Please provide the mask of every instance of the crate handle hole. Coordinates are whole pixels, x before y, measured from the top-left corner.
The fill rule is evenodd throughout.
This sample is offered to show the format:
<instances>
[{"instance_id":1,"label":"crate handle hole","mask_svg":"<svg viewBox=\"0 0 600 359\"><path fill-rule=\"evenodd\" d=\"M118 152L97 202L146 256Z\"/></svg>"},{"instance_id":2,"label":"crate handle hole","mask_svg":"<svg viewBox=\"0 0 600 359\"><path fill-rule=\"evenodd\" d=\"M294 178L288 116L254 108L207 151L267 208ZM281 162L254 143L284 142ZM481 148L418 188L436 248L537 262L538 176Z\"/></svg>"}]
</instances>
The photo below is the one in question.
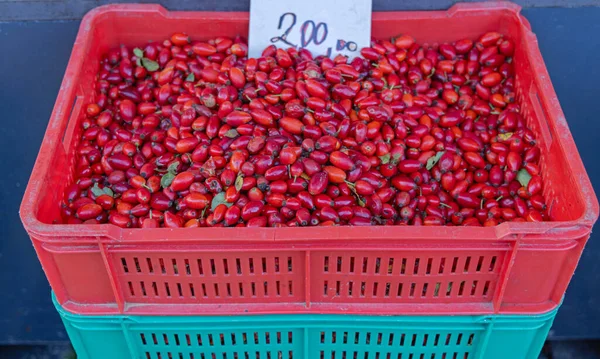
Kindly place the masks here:
<instances>
[{"instance_id":1,"label":"crate handle hole","mask_svg":"<svg viewBox=\"0 0 600 359\"><path fill-rule=\"evenodd\" d=\"M73 136L76 131L75 130L79 124L78 117L81 112L81 108L83 105L83 96L77 95L74 100L69 113L68 116L69 119L61 140L61 141L66 152L68 152L70 145L73 141Z\"/></svg>"},{"instance_id":2,"label":"crate handle hole","mask_svg":"<svg viewBox=\"0 0 600 359\"><path fill-rule=\"evenodd\" d=\"M549 119L546 110L543 106L538 91L534 90L531 97L534 110L538 120L540 132L542 132L538 136L538 141L542 141L546 149L549 149L553 141L553 136L550 130L549 125Z\"/></svg>"}]
</instances>

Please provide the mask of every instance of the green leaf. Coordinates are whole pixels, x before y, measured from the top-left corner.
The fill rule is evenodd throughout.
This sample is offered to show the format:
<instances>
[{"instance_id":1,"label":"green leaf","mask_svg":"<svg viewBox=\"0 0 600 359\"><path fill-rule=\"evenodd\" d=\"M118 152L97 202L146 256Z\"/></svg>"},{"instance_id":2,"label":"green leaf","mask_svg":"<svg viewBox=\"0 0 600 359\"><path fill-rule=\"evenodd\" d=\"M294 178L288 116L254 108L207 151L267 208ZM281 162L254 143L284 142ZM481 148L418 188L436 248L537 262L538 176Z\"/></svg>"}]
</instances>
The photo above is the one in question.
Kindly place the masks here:
<instances>
[{"instance_id":1,"label":"green leaf","mask_svg":"<svg viewBox=\"0 0 600 359\"><path fill-rule=\"evenodd\" d=\"M144 51L139 48L135 48L133 51L134 55L138 58L140 59L144 57Z\"/></svg>"},{"instance_id":2,"label":"green leaf","mask_svg":"<svg viewBox=\"0 0 600 359\"><path fill-rule=\"evenodd\" d=\"M225 137L230 138L234 138L238 136L239 134L237 130L235 129L229 129L224 135Z\"/></svg>"},{"instance_id":3,"label":"green leaf","mask_svg":"<svg viewBox=\"0 0 600 359\"><path fill-rule=\"evenodd\" d=\"M355 188L355 183L350 182L346 180L345 182L348 186L352 193L355 197L359 206L364 207L366 206L366 204L361 197L357 192Z\"/></svg>"},{"instance_id":4,"label":"green leaf","mask_svg":"<svg viewBox=\"0 0 600 359\"><path fill-rule=\"evenodd\" d=\"M109 195L109 196L114 198L114 192L108 187L104 187L103 191L105 195L106 194Z\"/></svg>"},{"instance_id":5,"label":"green leaf","mask_svg":"<svg viewBox=\"0 0 600 359\"><path fill-rule=\"evenodd\" d=\"M513 134L512 132L508 132L506 133L498 134L498 136L497 136L500 140L505 141L511 138Z\"/></svg>"},{"instance_id":6,"label":"green leaf","mask_svg":"<svg viewBox=\"0 0 600 359\"><path fill-rule=\"evenodd\" d=\"M427 77L427 78L431 78L435 73L436 69L435 71L435 67L434 69L433 67L431 72Z\"/></svg>"},{"instance_id":7,"label":"green leaf","mask_svg":"<svg viewBox=\"0 0 600 359\"><path fill-rule=\"evenodd\" d=\"M359 206L364 207L366 206L366 203L359 197L357 197L357 201L359 205Z\"/></svg>"},{"instance_id":8,"label":"green leaf","mask_svg":"<svg viewBox=\"0 0 600 359\"><path fill-rule=\"evenodd\" d=\"M179 161L174 161L176 162L171 163L168 167L167 171L170 173L175 174L177 173L178 166L180 165Z\"/></svg>"},{"instance_id":9,"label":"green leaf","mask_svg":"<svg viewBox=\"0 0 600 359\"><path fill-rule=\"evenodd\" d=\"M137 58L136 60L136 64L139 68L140 67L142 66L141 62L141 58Z\"/></svg>"},{"instance_id":10,"label":"green leaf","mask_svg":"<svg viewBox=\"0 0 600 359\"><path fill-rule=\"evenodd\" d=\"M244 181L242 174L240 172L237 177L235 181L235 187L236 191L240 191L243 185Z\"/></svg>"},{"instance_id":11,"label":"green leaf","mask_svg":"<svg viewBox=\"0 0 600 359\"><path fill-rule=\"evenodd\" d=\"M190 73L186 78L185 81L189 82L193 82L195 81L195 77L194 73Z\"/></svg>"},{"instance_id":12,"label":"green leaf","mask_svg":"<svg viewBox=\"0 0 600 359\"><path fill-rule=\"evenodd\" d=\"M98 186L98 183L94 183L94 185L91 189L91 190L95 197L98 197L102 195L106 194L105 191Z\"/></svg>"},{"instance_id":13,"label":"green leaf","mask_svg":"<svg viewBox=\"0 0 600 359\"><path fill-rule=\"evenodd\" d=\"M381 160L381 164L388 164L390 161L391 155L388 153L382 156L379 156L380 160Z\"/></svg>"},{"instance_id":14,"label":"green leaf","mask_svg":"<svg viewBox=\"0 0 600 359\"><path fill-rule=\"evenodd\" d=\"M175 179L175 174L171 172L167 172L166 174L162 176L161 181L161 186L162 188L166 188L170 186L173 181L174 177Z\"/></svg>"},{"instance_id":15,"label":"green leaf","mask_svg":"<svg viewBox=\"0 0 600 359\"><path fill-rule=\"evenodd\" d=\"M397 153L393 155L391 161L393 164L397 164L401 157L401 154Z\"/></svg>"},{"instance_id":16,"label":"green leaf","mask_svg":"<svg viewBox=\"0 0 600 359\"><path fill-rule=\"evenodd\" d=\"M223 192L221 192L216 195L213 198L211 205L211 210L214 211L217 206L221 204L225 204L227 207L231 207L233 204L234 203L230 203L225 200L225 193Z\"/></svg>"},{"instance_id":17,"label":"green leaf","mask_svg":"<svg viewBox=\"0 0 600 359\"><path fill-rule=\"evenodd\" d=\"M441 152L437 152L436 155L433 156L428 159L426 164L426 168L427 170L431 170L439 161L443 155L444 155L445 151L439 151Z\"/></svg>"},{"instance_id":18,"label":"green leaf","mask_svg":"<svg viewBox=\"0 0 600 359\"><path fill-rule=\"evenodd\" d=\"M522 186L527 187L528 184L532 177L526 169L522 169L518 171L517 175L517 179Z\"/></svg>"},{"instance_id":19,"label":"green leaf","mask_svg":"<svg viewBox=\"0 0 600 359\"><path fill-rule=\"evenodd\" d=\"M158 63L147 58L142 58L141 61L142 65L150 72L154 72L158 70L159 69L159 65Z\"/></svg>"}]
</instances>

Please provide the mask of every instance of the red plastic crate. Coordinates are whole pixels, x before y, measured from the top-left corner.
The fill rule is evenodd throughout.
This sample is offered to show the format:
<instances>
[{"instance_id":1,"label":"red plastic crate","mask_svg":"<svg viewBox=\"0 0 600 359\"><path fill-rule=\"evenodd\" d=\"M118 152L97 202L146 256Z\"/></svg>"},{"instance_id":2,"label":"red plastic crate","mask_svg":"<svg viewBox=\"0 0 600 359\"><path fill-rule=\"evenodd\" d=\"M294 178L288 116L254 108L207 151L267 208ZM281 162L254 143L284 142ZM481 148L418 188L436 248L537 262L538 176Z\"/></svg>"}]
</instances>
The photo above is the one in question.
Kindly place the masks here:
<instances>
[{"instance_id":1,"label":"red plastic crate","mask_svg":"<svg viewBox=\"0 0 600 359\"><path fill-rule=\"evenodd\" d=\"M134 45L165 38L180 30L197 39L226 35L247 34L249 13L169 12L157 5L109 5L92 10L82 22L50 122L21 207L21 217L60 304L70 312L90 314L214 314L281 313L443 314L540 313L556 308L564 294L598 214L598 203L568 128L530 26L515 4L502 2L459 4L446 11L426 12L385 12L373 14L372 36L385 39L404 32L413 35L421 44L477 37L486 31L500 31L516 41L515 65L517 94L529 126L536 132L542 152L541 167L545 185L544 191L553 221L542 223L506 223L490 228L456 227L371 227L143 229L121 229L111 225L72 225L52 224L60 218L58 203L67 184L72 183L74 156L84 105L93 98L93 83L101 54L120 44Z\"/></svg>"}]
</instances>

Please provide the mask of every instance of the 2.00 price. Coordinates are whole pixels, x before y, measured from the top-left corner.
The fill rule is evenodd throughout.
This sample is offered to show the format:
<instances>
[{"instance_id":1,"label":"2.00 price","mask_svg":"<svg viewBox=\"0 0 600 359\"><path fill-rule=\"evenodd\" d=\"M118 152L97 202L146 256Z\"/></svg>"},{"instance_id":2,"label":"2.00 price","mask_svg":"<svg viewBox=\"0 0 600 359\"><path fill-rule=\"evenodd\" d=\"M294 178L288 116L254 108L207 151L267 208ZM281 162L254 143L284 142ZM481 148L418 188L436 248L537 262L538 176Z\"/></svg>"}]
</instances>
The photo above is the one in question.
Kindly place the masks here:
<instances>
[{"instance_id":1,"label":"2.00 price","mask_svg":"<svg viewBox=\"0 0 600 359\"><path fill-rule=\"evenodd\" d=\"M328 36L328 25L323 22L316 23L312 20L306 20L300 27L300 44L295 44L288 40L297 21L296 13L288 12L280 16L278 25L278 29L281 30L286 26L283 24L289 24L282 35L271 38L271 43L276 43L281 42L289 46L296 48L304 48L308 46L312 43L315 45L320 45L326 41ZM336 51L340 51L347 50L353 52L357 50L358 46L354 41L347 41L340 39L338 39L335 47ZM327 50L327 56L331 55L332 48L330 46Z\"/></svg>"}]
</instances>

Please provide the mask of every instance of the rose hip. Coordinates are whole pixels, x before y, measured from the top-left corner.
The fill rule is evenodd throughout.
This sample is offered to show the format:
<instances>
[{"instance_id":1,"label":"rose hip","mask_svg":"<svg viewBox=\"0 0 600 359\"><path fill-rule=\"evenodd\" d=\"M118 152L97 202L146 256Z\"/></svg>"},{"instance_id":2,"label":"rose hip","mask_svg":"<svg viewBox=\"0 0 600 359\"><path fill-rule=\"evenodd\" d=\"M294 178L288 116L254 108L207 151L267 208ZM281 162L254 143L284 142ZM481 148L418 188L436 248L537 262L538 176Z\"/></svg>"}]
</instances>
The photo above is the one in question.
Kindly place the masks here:
<instances>
[{"instance_id":1,"label":"rose hip","mask_svg":"<svg viewBox=\"0 0 600 359\"><path fill-rule=\"evenodd\" d=\"M159 68L137 66L133 49L122 46L101 58L94 100L85 107L81 137L76 152L75 183L66 189L59 207L65 223L109 223L124 228L235 226L398 225L444 225L493 226L506 221L539 221L548 219L540 161L543 156L515 98L514 41L498 32L487 33L476 39L463 39L430 47L417 44L411 35L401 35L393 41L372 41L372 46L361 50L362 59L314 57L306 50L267 48L259 59L247 59L247 46L242 40L222 37L199 43L183 33L175 33L161 45L151 44L143 47L144 56Z\"/></svg>"}]
</instances>

